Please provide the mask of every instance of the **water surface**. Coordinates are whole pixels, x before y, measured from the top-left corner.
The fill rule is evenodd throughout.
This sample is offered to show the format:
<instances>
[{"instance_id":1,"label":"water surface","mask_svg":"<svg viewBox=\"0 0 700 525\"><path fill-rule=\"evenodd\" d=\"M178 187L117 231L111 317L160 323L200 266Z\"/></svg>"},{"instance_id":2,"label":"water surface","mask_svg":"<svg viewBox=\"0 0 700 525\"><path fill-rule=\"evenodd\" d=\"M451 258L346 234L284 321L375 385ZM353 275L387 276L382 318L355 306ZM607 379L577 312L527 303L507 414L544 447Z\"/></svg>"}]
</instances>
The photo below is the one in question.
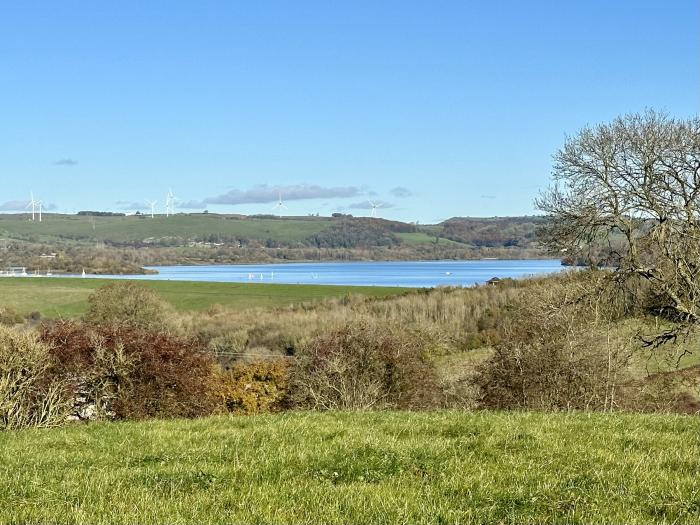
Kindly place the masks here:
<instances>
[{"instance_id":1,"label":"water surface","mask_svg":"<svg viewBox=\"0 0 700 525\"><path fill-rule=\"evenodd\" d=\"M467 286L485 282L493 277L506 278L515 278L552 273L563 270L559 260L472 260L468 261L418 261L293 263L271 264L170 266L149 267L160 273L152 275L118 276L88 276L152 280L198 281L215 282L257 282L287 284L305 284L418 287L455 286Z\"/></svg>"}]
</instances>

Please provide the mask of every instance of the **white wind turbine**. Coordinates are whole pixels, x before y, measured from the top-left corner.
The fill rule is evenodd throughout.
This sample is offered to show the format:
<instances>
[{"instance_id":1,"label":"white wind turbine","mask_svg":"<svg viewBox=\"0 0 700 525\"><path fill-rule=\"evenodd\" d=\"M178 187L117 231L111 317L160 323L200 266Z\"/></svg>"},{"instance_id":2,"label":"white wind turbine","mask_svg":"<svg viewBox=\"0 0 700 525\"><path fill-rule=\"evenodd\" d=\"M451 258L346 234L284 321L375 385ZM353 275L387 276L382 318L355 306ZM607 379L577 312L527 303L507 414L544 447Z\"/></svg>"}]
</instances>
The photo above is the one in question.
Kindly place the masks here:
<instances>
[{"instance_id":1,"label":"white wind turbine","mask_svg":"<svg viewBox=\"0 0 700 525\"><path fill-rule=\"evenodd\" d=\"M27 209L31 207L32 211L32 221L35 221L35 216L36 208L39 203L35 200L33 193L31 190L30 195L30 200L26 206L25 208Z\"/></svg>"},{"instance_id":2,"label":"white wind turbine","mask_svg":"<svg viewBox=\"0 0 700 525\"><path fill-rule=\"evenodd\" d=\"M42 222L42 215L43 205L43 201L40 200L36 202L36 204L38 207L38 212L39 222Z\"/></svg>"},{"instance_id":3,"label":"white wind turbine","mask_svg":"<svg viewBox=\"0 0 700 525\"><path fill-rule=\"evenodd\" d=\"M146 200L146 203L150 206L151 210L151 218L154 218L155 211L155 207L157 203L157 200L152 201Z\"/></svg>"},{"instance_id":4,"label":"white wind turbine","mask_svg":"<svg viewBox=\"0 0 700 525\"><path fill-rule=\"evenodd\" d=\"M176 198L171 189L170 188L166 197L166 217L169 217L170 215L174 215L175 211L174 210L175 203L177 199Z\"/></svg>"},{"instance_id":5,"label":"white wind turbine","mask_svg":"<svg viewBox=\"0 0 700 525\"><path fill-rule=\"evenodd\" d=\"M381 203L370 201L368 201L371 207L371 211L370 215L373 219L377 217L377 209L381 207Z\"/></svg>"},{"instance_id":6,"label":"white wind turbine","mask_svg":"<svg viewBox=\"0 0 700 525\"><path fill-rule=\"evenodd\" d=\"M279 200L278 202L272 209L273 212L278 210L287 209L288 209L286 205L284 205L281 192L279 194Z\"/></svg>"}]
</instances>

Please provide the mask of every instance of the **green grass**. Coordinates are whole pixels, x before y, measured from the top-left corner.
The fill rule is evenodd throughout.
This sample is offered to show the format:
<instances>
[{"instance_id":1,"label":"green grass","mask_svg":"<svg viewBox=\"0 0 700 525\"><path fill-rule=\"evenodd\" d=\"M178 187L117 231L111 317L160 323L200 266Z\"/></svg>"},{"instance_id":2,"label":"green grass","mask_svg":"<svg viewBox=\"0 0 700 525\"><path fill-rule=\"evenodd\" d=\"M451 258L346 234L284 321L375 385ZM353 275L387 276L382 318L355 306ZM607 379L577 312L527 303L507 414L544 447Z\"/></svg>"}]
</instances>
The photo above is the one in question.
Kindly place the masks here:
<instances>
[{"instance_id":1,"label":"green grass","mask_svg":"<svg viewBox=\"0 0 700 525\"><path fill-rule=\"evenodd\" d=\"M240 238L293 242L302 240L325 229L333 222L329 218L287 218L283 219L231 218L215 214L182 214L167 218L161 214L152 219L146 216L110 217L95 217L71 215L45 214L41 223L29 221L26 215L6 215L0 215L0 237L30 236L38 240L49 240L53 238L60 238L122 242L140 241L151 238L159 239L170 237L184 238L205 237L215 239L217 235Z\"/></svg>"},{"instance_id":2,"label":"green grass","mask_svg":"<svg viewBox=\"0 0 700 525\"><path fill-rule=\"evenodd\" d=\"M303 285L163 281L140 281L158 292L179 310L203 310L215 304L238 309L257 307L277 307L354 294L376 297L385 297L406 292L407 288L388 287ZM30 277L25 278L8 277L0 279L0 306L11 306L23 315L37 310L47 317L73 317L81 314L87 309L87 298L96 288L115 281L107 279L57 278Z\"/></svg>"},{"instance_id":3,"label":"green grass","mask_svg":"<svg viewBox=\"0 0 700 525\"><path fill-rule=\"evenodd\" d=\"M0 433L0 523L516 523L697 524L700 520L700 478L697 418L683 416L459 412L425 413L293 413L271 416L211 418L195 421L90 424L58 429Z\"/></svg>"},{"instance_id":4,"label":"green grass","mask_svg":"<svg viewBox=\"0 0 700 525\"><path fill-rule=\"evenodd\" d=\"M45 214L41 223L29 221L27 214L0 214L0 238L30 238L35 241L69 240L96 241L108 241L118 243L143 241L149 239L210 239L215 242L218 235L229 238L269 240L280 242L301 242L333 225L335 220L325 217L287 217L278 219L270 218L239 217L214 214L180 214L167 218L163 215L157 215L152 219L148 216L100 217L54 214ZM422 231L395 234L408 246L434 243L440 228L421 227ZM440 237L439 244L457 247L467 247L468 245Z\"/></svg>"}]
</instances>

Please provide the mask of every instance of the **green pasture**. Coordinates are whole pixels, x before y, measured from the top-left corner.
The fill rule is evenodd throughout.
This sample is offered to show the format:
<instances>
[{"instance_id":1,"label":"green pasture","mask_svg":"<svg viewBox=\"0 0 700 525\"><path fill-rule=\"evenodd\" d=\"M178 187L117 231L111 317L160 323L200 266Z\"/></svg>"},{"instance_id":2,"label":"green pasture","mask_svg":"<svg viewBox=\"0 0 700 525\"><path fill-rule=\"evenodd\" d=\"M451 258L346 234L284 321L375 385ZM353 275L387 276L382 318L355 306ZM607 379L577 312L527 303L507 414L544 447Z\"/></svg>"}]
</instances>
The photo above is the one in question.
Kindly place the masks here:
<instances>
[{"instance_id":1,"label":"green pasture","mask_svg":"<svg viewBox=\"0 0 700 525\"><path fill-rule=\"evenodd\" d=\"M284 219L240 217L214 214L180 214L169 217L157 215L153 218L146 216L101 217L53 214L45 214L41 223L29 221L27 215L0 215L0 237L15 237L30 238L38 241L58 238L80 240L93 240L117 242L132 242L150 239L177 238L206 238L215 243L218 235L232 238L269 240L290 242L301 241L331 225L331 218L284 218Z\"/></svg>"},{"instance_id":2,"label":"green pasture","mask_svg":"<svg viewBox=\"0 0 700 525\"><path fill-rule=\"evenodd\" d=\"M685 416L577 413L361 412L357 413L293 413L247 417L217 417L199 420L80 424L63 428L0 433L0 523L120 524L125 523L191 523L460 524L506 523L511 524L696 524L700 522L700 456L697 418Z\"/></svg>"},{"instance_id":3,"label":"green pasture","mask_svg":"<svg viewBox=\"0 0 700 525\"><path fill-rule=\"evenodd\" d=\"M199 282L181 281L140 281L157 291L179 310L203 310L215 304L238 309L261 307L278 307L352 294L374 297L385 297L404 293L409 289L394 287L349 286L304 285ZM0 306L10 306L22 314L38 310L44 317L72 317L82 314L87 307L87 297L97 288L115 280L102 279L27 277L0 277Z\"/></svg>"}]
</instances>

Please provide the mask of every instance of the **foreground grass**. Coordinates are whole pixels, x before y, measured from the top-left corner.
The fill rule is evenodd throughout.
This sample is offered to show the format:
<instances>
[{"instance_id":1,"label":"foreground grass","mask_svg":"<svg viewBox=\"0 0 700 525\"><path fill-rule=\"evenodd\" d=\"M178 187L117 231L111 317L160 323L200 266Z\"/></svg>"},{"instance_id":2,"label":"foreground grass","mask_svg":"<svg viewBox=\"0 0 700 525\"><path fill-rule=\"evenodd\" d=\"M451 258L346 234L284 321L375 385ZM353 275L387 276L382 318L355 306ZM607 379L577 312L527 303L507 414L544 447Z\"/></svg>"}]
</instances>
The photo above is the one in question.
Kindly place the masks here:
<instances>
[{"instance_id":1,"label":"foreground grass","mask_svg":"<svg viewBox=\"0 0 700 525\"><path fill-rule=\"evenodd\" d=\"M354 294L376 297L386 297L407 292L406 288L383 287L265 284L165 281L138 281L156 290L179 310L203 310L215 304L238 309L257 307L278 307L298 303ZM0 279L0 306L11 306L24 315L37 310L47 317L73 317L81 314L87 309L87 297L99 287L115 281L107 279L84 279L78 278L6 277Z\"/></svg>"},{"instance_id":2,"label":"foreground grass","mask_svg":"<svg viewBox=\"0 0 700 525\"><path fill-rule=\"evenodd\" d=\"M54 430L34 430L0 434L0 522L131 523L510 523L698 523L700 519L700 477L697 418L679 416L509 413L395 413L296 413L272 416L211 418L206 420L86 425Z\"/></svg>"}]
</instances>

